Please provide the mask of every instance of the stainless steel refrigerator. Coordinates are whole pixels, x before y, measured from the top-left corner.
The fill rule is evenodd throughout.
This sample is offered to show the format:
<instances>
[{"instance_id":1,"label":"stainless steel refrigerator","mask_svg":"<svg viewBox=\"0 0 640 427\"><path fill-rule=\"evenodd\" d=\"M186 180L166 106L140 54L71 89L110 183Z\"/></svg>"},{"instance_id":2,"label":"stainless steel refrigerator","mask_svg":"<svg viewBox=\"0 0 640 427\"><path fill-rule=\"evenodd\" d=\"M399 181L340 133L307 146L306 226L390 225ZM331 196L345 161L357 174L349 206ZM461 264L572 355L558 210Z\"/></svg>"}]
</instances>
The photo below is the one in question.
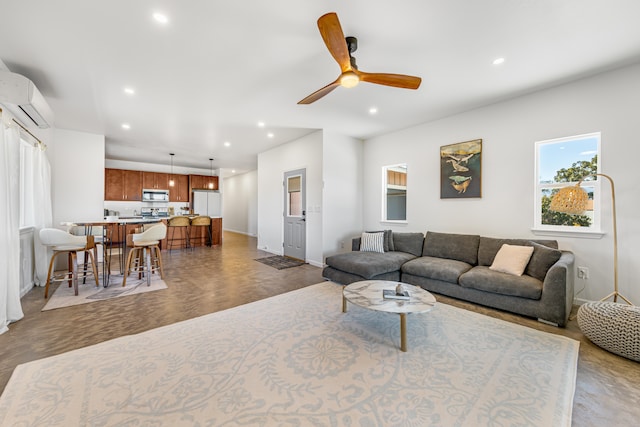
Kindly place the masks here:
<instances>
[{"instance_id":1,"label":"stainless steel refrigerator","mask_svg":"<svg viewBox=\"0 0 640 427\"><path fill-rule=\"evenodd\" d=\"M221 212L221 193L217 191L196 191L193 192L193 206L194 214L213 217L218 217L222 216Z\"/></svg>"}]
</instances>

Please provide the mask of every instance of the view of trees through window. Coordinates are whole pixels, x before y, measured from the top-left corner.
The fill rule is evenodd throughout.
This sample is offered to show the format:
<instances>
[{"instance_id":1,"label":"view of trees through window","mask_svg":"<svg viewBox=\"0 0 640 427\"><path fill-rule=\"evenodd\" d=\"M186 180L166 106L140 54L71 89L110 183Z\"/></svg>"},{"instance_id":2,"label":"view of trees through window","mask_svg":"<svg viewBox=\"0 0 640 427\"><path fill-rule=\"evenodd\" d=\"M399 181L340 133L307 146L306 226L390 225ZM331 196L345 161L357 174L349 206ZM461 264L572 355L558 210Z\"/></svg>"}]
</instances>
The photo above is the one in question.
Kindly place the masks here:
<instances>
[{"instance_id":1,"label":"view of trees through window","mask_svg":"<svg viewBox=\"0 0 640 427\"><path fill-rule=\"evenodd\" d=\"M592 217L589 215L573 215L551 211L549 208L553 196L559 189L544 189L541 203L542 215L542 224L549 225L580 226L589 228L592 224ZM589 161L579 161L574 163L569 167L558 170L554 178L554 182L562 183L573 182L578 182L585 176L585 182L598 178L589 176L597 173L597 155ZM589 195L589 199L593 202L594 190L587 187L586 190ZM590 209L593 210L593 205Z\"/></svg>"},{"instance_id":2,"label":"view of trees through window","mask_svg":"<svg viewBox=\"0 0 640 427\"><path fill-rule=\"evenodd\" d=\"M594 210L598 207L594 202L597 198L598 187L596 174L598 170L600 139L600 133L589 134L538 142L536 145L537 149L537 175L536 192L537 196L536 207L536 225L545 228L569 229L577 227L592 229L597 229L600 225L595 223L598 216ZM589 204L584 214L580 215L574 215L557 212L550 210L551 199L563 187L577 184L582 181L581 186L589 195Z\"/></svg>"}]
</instances>

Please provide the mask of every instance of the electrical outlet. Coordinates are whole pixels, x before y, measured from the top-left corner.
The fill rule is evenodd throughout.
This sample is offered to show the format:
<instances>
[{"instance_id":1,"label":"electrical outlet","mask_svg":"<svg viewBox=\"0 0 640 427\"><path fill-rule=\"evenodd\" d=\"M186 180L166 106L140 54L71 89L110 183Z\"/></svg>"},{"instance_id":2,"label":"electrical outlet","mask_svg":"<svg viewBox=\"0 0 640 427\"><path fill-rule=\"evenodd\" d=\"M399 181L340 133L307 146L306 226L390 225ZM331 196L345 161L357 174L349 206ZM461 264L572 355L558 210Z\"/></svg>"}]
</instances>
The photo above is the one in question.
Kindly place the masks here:
<instances>
[{"instance_id":1,"label":"electrical outlet","mask_svg":"<svg viewBox=\"0 0 640 427\"><path fill-rule=\"evenodd\" d=\"M589 277L589 271L587 267L577 267L577 277L580 279L587 280Z\"/></svg>"},{"instance_id":2,"label":"electrical outlet","mask_svg":"<svg viewBox=\"0 0 640 427\"><path fill-rule=\"evenodd\" d=\"M344 249L345 246L344 241L341 241L340 246L341 244L341 249Z\"/></svg>"}]
</instances>

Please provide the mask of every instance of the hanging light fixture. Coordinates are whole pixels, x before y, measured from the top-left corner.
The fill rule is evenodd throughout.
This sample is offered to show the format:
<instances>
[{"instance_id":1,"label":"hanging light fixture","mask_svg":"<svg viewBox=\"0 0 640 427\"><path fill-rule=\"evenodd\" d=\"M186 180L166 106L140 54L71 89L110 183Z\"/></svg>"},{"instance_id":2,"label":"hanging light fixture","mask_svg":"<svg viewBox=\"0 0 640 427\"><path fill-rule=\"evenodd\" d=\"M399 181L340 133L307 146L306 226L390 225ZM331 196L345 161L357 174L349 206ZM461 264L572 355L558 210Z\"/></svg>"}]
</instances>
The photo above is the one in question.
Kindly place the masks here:
<instances>
[{"instance_id":1,"label":"hanging light fixture","mask_svg":"<svg viewBox=\"0 0 640 427\"><path fill-rule=\"evenodd\" d=\"M209 189L213 189L214 187L213 178L213 168L212 163L214 159L213 158L209 158L210 162L210 174L211 178L209 183L208 186Z\"/></svg>"},{"instance_id":2,"label":"hanging light fixture","mask_svg":"<svg viewBox=\"0 0 640 427\"><path fill-rule=\"evenodd\" d=\"M174 187L175 183L173 173L173 159L174 153L170 153L171 165L171 172L169 181L169 185L170 187Z\"/></svg>"}]
</instances>

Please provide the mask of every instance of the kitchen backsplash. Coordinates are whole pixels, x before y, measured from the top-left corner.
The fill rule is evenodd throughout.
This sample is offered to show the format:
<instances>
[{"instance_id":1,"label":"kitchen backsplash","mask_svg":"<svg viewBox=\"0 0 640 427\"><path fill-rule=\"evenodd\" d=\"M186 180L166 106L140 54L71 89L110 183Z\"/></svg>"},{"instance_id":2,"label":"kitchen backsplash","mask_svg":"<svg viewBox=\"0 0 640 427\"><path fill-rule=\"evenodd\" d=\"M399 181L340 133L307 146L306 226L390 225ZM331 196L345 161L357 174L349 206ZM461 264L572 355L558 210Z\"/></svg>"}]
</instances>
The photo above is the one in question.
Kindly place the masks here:
<instances>
[{"instance_id":1,"label":"kitchen backsplash","mask_svg":"<svg viewBox=\"0 0 640 427\"><path fill-rule=\"evenodd\" d=\"M119 216L133 216L140 215L141 209L143 207L160 207L158 206L174 208L175 215L178 215L190 212L181 208L185 207L188 208L190 204L183 202L170 202L163 204L144 202L135 202L113 201L104 201L104 209L116 211Z\"/></svg>"}]
</instances>

